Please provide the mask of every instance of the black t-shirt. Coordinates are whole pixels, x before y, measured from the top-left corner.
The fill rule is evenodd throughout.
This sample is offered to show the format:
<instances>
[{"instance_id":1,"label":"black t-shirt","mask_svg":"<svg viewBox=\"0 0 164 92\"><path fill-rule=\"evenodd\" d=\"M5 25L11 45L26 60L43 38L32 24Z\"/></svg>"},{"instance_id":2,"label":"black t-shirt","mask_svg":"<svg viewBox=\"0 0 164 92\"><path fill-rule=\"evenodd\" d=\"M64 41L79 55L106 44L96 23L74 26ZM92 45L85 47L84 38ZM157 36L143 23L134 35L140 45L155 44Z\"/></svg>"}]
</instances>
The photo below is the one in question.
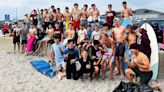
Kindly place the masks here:
<instances>
[{"instance_id":1,"label":"black t-shirt","mask_svg":"<svg viewBox=\"0 0 164 92\"><path fill-rule=\"evenodd\" d=\"M111 12L107 11L106 14L107 15L106 22L108 25L113 25L113 20L116 15L115 11L109 11Z\"/></svg>"},{"instance_id":2,"label":"black t-shirt","mask_svg":"<svg viewBox=\"0 0 164 92\"><path fill-rule=\"evenodd\" d=\"M63 30L61 28L57 29L55 28L54 30L54 34L57 36L61 37L61 35L63 32Z\"/></svg>"},{"instance_id":3,"label":"black t-shirt","mask_svg":"<svg viewBox=\"0 0 164 92\"><path fill-rule=\"evenodd\" d=\"M40 31L38 31L37 36L38 36L38 40L42 40L46 34L44 32Z\"/></svg>"}]
</instances>

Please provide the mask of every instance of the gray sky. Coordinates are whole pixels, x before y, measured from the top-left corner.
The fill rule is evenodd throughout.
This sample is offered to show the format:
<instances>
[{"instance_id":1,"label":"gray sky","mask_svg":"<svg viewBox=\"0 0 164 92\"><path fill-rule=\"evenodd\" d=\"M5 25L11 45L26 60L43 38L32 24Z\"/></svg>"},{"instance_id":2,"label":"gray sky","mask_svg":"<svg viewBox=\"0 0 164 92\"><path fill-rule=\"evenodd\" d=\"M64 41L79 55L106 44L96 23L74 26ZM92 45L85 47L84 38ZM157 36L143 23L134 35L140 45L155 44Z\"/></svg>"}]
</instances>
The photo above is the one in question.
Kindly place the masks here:
<instances>
[{"instance_id":1,"label":"gray sky","mask_svg":"<svg viewBox=\"0 0 164 92\"><path fill-rule=\"evenodd\" d=\"M108 4L112 4L113 6L113 10L118 11L120 11L122 3L123 0L0 0L0 20L4 20L4 15L6 14L10 14L12 20L16 15L16 9L17 7L17 12L18 18L24 18L24 14L29 13L30 13L31 10L34 9L48 8L52 5L55 5L53 6L61 8L61 11L63 11L66 6L70 7L71 10L74 3L79 3L79 5L80 9L83 5L84 4L88 4L89 6L94 3L96 4L101 13L103 13L106 9ZM133 10L138 9L144 8L151 9L164 12L164 6L163 8L164 0L158 0L158 3L157 0L124 0L127 1L129 8L130 6Z\"/></svg>"}]
</instances>

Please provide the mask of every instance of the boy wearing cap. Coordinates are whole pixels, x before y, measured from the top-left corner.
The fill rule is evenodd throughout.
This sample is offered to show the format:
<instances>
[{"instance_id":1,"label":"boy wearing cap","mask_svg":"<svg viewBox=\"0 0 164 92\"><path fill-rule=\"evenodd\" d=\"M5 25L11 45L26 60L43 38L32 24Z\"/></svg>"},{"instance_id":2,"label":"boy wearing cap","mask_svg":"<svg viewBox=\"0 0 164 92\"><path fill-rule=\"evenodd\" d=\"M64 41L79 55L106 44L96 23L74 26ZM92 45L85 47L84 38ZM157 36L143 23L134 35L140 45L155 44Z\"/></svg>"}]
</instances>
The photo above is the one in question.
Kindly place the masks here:
<instances>
[{"instance_id":1,"label":"boy wearing cap","mask_svg":"<svg viewBox=\"0 0 164 92\"><path fill-rule=\"evenodd\" d=\"M121 76L119 77L122 79L124 75L123 60L125 48L124 44L125 42L125 38L124 34L125 30L122 26L121 28L120 21L118 18L115 18L114 21L114 26L115 26L112 31L113 31L113 36L115 43L115 52L116 62L116 66L118 71L118 75L120 73Z\"/></svg>"}]
</instances>

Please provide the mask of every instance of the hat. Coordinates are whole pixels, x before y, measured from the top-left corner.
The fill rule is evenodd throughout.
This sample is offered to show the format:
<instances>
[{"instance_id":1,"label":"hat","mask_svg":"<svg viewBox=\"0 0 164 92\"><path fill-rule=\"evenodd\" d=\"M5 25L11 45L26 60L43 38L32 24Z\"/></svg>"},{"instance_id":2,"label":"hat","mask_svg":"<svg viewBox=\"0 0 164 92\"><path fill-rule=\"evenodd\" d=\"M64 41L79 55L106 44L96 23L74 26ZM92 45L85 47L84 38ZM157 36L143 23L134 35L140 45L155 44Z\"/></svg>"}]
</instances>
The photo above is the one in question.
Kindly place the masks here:
<instances>
[{"instance_id":1,"label":"hat","mask_svg":"<svg viewBox=\"0 0 164 92\"><path fill-rule=\"evenodd\" d=\"M113 21L113 22L120 21L120 19L116 17L115 17Z\"/></svg>"},{"instance_id":2,"label":"hat","mask_svg":"<svg viewBox=\"0 0 164 92\"><path fill-rule=\"evenodd\" d=\"M138 50L139 48L139 44L135 43L130 45L130 49L133 49Z\"/></svg>"}]
</instances>

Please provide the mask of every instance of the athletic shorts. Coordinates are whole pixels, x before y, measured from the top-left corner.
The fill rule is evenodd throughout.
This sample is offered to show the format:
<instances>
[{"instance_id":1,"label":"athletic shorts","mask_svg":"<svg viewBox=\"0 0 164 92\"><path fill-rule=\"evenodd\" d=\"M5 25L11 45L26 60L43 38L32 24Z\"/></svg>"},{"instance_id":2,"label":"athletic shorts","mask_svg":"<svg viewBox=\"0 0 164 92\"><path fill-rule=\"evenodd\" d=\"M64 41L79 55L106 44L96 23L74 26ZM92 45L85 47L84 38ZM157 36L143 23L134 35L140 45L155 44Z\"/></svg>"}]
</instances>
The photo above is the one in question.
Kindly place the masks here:
<instances>
[{"instance_id":1,"label":"athletic shorts","mask_svg":"<svg viewBox=\"0 0 164 92\"><path fill-rule=\"evenodd\" d=\"M43 42L48 41L51 40L49 39L51 38L47 36L43 38L42 41L45 41Z\"/></svg>"},{"instance_id":2,"label":"athletic shorts","mask_svg":"<svg viewBox=\"0 0 164 92\"><path fill-rule=\"evenodd\" d=\"M20 36L18 36L13 39L13 44L20 43Z\"/></svg>"},{"instance_id":3,"label":"athletic shorts","mask_svg":"<svg viewBox=\"0 0 164 92\"><path fill-rule=\"evenodd\" d=\"M118 57L120 57L118 56L124 57L125 47L123 43L115 43L115 56Z\"/></svg>"},{"instance_id":4,"label":"athletic shorts","mask_svg":"<svg viewBox=\"0 0 164 92\"><path fill-rule=\"evenodd\" d=\"M57 59L55 60L56 64L56 70L61 70L62 66L66 64L63 59Z\"/></svg>"},{"instance_id":5,"label":"athletic shorts","mask_svg":"<svg viewBox=\"0 0 164 92\"><path fill-rule=\"evenodd\" d=\"M26 29L29 30L30 28L30 23L27 23L26 25Z\"/></svg>"},{"instance_id":6,"label":"athletic shorts","mask_svg":"<svg viewBox=\"0 0 164 92\"><path fill-rule=\"evenodd\" d=\"M44 25L43 26L45 31L47 29L50 23L48 22L44 22Z\"/></svg>"},{"instance_id":7,"label":"athletic shorts","mask_svg":"<svg viewBox=\"0 0 164 92\"><path fill-rule=\"evenodd\" d=\"M59 22L60 28L63 29L64 25L63 26L63 22Z\"/></svg>"},{"instance_id":8,"label":"athletic shorts","mask_svg":"<svg viewBox=\"0 0 164 92\"><path fill-rule=\"evenodd\" d=\"M103 58L106 62L108 60L110 55L111 55L112 51L113 50L108 48L107 51L108 52L103 54ZM114 56L112 56L110 60L110 62L114 62Z\"/></svg>"},{"instance_id":9,"label":"athletic shorts","mask_svg":"<svg viewBox=\"0 0 164 92\"><path fill-rule=\"evenodd\" d=\"M27 44L27 40L21 40L21 44L24 45L22 44Z\"/></svg>"},{"instance_id":10,"label":"athletic shorts","mask_svg":"<svg viewBox=\"0 0 164 92\"><path fill-rule=\"evenodd\" d=\"M92 20L90 23L93 28L95 23L98 24L99 24L99 21L97 20Z\"/></svg>"},{"instance_id":11,"label":"athletic shorts","mask_svg":"<svg viewBox=\"0 0 164 92\"><path fill-rule=\"evenodd\" d=\"M79 29L80 24L80 20L75 21L77 20L73 20L73 28L74 30Z\"/></svg>"},{"instance_id":12,"label":"athletic shorts","mask_svg":"<svg viewBox=\"0 0 164 92\"><path fill-rule=\"evenodd\" d=\"M132 21L133 20L129 19L126 18L122 20L121 24L124 28L125 27L128 25L132 25Z\"/></svg>"},{"instance_id":13,"label":"athletic shorts","mask_svg":"<svg viewBox=\"0 0 164 92\"><path fill-rule=\"evenodd\" d=\"M152 71L146 72L144 72L140 71L138 67L134 67L136 68L132 68L133 72L137 75L135 76L139 76L140 78L140 83L143 84L148 84L152 77L153 73Z\"/></svg>"},{"instance_id":14,"label":"athletic shorts","mask_svg":"<svg viewBox=\"0 0 164 92\"><path fill-rule=\"evenodd\" d=\"M65 21L65 29L67 30L69 26L69 23L73 21L69 20L67 21Z\"/></svg>"},{"instance_id":15,"label":"athletic shorts","mask_svg":"<svg viewBox=\"0 0 164 92\"><path fill-rule=\"evenodd\" d=\"M81 24L85 26L86 29L88 25L88 21L86 20L81 20Z\"/></svg>"}]
</instances>

